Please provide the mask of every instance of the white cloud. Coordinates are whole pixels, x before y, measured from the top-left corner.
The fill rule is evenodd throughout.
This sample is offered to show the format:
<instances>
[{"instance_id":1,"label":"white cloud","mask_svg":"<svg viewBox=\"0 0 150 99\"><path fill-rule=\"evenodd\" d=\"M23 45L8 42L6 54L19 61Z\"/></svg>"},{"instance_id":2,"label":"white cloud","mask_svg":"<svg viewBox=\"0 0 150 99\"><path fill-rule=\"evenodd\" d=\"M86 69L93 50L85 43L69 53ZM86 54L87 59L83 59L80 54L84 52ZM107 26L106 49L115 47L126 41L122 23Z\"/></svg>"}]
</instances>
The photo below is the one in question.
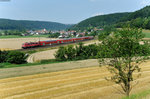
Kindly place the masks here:
<instances>
[{"instance_id":1,"label":"white cloud","mask_svg":"<svg viewBox=\"0 0 150 99\"><path fill-rule=\"evenodd\" d=\"M142 6L145 6L150 5L150 0L142 0L141 3Z\"/></svg>"},{"instance_id":2,"label":"white cloud","mask_svg":"<svg viewBox=\"0 0 150 99\"><path fill-rule=\"evenodd\" d=\"M104 15L104 13L96 13L92 15L92 17L95 16Z\"/></svg>"}]
</instances>

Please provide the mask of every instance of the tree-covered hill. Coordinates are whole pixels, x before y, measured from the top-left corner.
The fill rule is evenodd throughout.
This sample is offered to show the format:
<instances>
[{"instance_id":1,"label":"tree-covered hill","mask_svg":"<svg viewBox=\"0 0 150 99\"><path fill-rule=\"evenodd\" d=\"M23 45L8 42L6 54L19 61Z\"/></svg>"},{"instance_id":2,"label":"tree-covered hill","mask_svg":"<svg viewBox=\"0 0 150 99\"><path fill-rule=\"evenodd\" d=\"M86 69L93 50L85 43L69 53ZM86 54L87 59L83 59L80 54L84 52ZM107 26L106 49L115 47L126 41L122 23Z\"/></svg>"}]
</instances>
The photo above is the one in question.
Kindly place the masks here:
<instances>
[{"instance_id":1,"label":"tree-covered hill","mask_svg":"<svg viewBox=\"0 0 150 99\"><path fill-rule=\"evenodd\" d=\"M124 12L126 13L118 13L103 15L97 16L86 19L87 20L82 21L76 25L73 26L72 29L81 29L92 26L93 27L101 26L101 27L106 25L110 25L114 24L123 17L126 16L127 16L131 13Z\"/></svg>"},{"instance_id":2,"label":"tree-covered hill","mask_svg":"<svg viewBox=\"0 0 150 99\"><path fill-rule=\"evenodd\" d=\"M144 7L144 8L139 10L132 13L128 16L124 17L120 20L119 21L116 25L117 27L121 27L125 24L130 24L131 26L145 29L150 29L150 6L148 6Z\"/></svg>"},{"instance_id":3,"label":"tree-covered hill","mask_svg":"<svg viewBox=\"0 0 150 99\"><path fill-rule=\"evenodd\" d=\"M143 8L134 12L132 12L118 13L103 15L97 16L89 18L73 26L72 29L87 29L87 27L101 27L111 25L112 27L112 25L117 27L121 27L126 24L130 24L132 26L140 28L149 29L150 29L150 6L147 6Z\"/></svg>"},{"instance_id":4,"label":"tree-covered hill","mask_svg":"<svg viewBox=\"0 0 150 99\"><path fill-rule=\"evenodd\" d=\"M147 6L143 8L134 12L133 12L128 16L124 17L120 20L121 22L124 21L130 21L134 19L141 18L146 18L150 17L150 6Z\"/></svg>"},{"instance_id":5,"label":"tree-covered hill","mask_svg":"<svg viewBox=\"0 0 150 99\"><path fill-rule=\"evenodd\" d=\"M22 20L16 20L4 19L0 19L0 29L5 30L10 29L8 30L13 30L13 29L17 30L28 29L28 30L33 29L42 29L44 28L48 30L63 30L71 27L72 25L67 24L63 24L55 22L38 21L34 21Z\"/></svg>"}]
</instances>

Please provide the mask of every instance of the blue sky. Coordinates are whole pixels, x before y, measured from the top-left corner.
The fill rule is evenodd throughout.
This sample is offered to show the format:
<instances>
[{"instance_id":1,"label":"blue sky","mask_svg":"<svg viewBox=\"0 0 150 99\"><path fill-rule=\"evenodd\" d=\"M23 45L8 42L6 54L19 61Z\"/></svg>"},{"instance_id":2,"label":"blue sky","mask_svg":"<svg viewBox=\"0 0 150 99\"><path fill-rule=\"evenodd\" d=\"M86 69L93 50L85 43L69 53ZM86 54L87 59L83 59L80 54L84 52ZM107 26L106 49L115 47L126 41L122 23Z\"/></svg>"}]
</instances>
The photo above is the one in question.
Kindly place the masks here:
<instances>
[{"instance_id":1,"label":"blue sky","mask_svg":"<svg viewBox=\"0 0 150 99\"><path fill-rule=\"evenodd\" d=\"M22 20L31 20L50 21L63 23L70 24L74 24L79 22L87 18L98 15L113 13L120 12L132 12L140 9L146 6L146 5L150 5L150 0L12 0L5 2L1 0L0 1L0 18L4 18Z\"/></svg>"}]
</instances>

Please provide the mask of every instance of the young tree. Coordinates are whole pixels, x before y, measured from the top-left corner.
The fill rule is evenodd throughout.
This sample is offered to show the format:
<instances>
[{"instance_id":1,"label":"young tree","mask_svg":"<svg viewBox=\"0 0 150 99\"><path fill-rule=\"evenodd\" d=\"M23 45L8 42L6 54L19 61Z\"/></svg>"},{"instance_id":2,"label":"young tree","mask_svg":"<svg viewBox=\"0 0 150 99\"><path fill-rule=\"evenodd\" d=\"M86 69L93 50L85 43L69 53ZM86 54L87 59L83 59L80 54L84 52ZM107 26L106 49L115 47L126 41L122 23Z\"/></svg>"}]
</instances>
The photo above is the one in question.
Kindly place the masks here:
<instances>
[{"instance_id":1,"label":"young tree","mask_svg":"<svg viewBox=\"0 0 150 99\"><path fill-rule=\"evenodd\" d=\"M108 38L104 39L101 45L101 51L98 53L100 66L105 65L106 65L111 74L113 75L109 78L106 79L112 81L121 86L122 90L119 91L127 96L129 96L131 90L133 85L132 82L138 77L133 77L133 73L137 71L138 73L140 70L139 64L143 62L145 57L148 55L149 55L150 49L149 51L149 47L146 42L142 42L145 44L140 44L140 43L142 40L143 36L142 31L141 29L133 28L124 28L122 29L117 31L112 35L114 36L109 36Z\"/></svg>"}]
</instances>

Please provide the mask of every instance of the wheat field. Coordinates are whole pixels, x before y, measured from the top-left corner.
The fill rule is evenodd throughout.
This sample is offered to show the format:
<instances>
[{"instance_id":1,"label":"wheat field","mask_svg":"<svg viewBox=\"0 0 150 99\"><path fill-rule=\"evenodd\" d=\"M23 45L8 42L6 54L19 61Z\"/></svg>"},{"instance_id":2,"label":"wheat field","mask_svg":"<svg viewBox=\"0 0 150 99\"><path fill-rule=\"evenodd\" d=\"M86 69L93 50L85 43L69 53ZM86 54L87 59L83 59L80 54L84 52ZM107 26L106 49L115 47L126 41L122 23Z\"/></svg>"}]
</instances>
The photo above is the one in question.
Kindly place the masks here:
<instances>
[{"instance_id":1,"label":"wheat field","mask_svg":"<svg viewBox=\"0 0 150 99\"><path fill-rule=\"evenodd\" d=\"M10 78L0 79L0 99L118 99L122 97L124 95L118 94L118 90L115 90L120 88L119 86L111 82L106 81L104 77L110 76L110 74L105 67L95 67L84 68L55 72L38 74L25 76L15 77ZM137 80L139 83L133 89L132 93L136 93L141 91L150 89L150 61L149 61L147 62L146 62L141 65L142 70L141 74L142 73L141 77Z\"/></svg>"}]
</instances>

